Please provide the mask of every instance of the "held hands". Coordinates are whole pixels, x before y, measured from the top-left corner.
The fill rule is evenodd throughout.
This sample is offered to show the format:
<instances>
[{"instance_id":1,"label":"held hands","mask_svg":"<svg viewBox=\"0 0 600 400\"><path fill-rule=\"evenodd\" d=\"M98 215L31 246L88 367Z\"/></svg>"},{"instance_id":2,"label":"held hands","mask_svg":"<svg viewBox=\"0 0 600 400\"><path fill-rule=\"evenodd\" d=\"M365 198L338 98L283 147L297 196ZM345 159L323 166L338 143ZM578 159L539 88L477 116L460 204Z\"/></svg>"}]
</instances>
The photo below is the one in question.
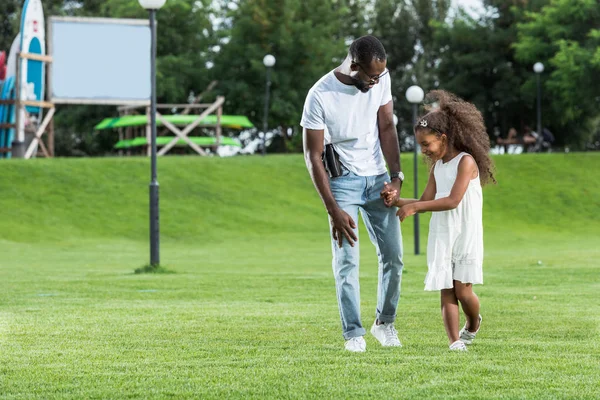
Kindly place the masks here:
<instances>
[{"instance_id":1,"label":"held hands","mask_svg":"<svg viewBox=\"0 0 600 400\"><path fill-rule=\"evenodd\" d=\"M354 246L354 242L358 240L353 230L356 229L356 225L352 218L344 211L338 208L331 214L332 236L334 240L338 242L338 245L341 249L344 236L348 241L351 246Z\"/></svg>"},{"instance_id":2,"label":"held hands","mask_svg":"<svg viewBox=\"0 0 600 400\"><path fill-rule=\"evenodd\" d=\"M398 205L397 202L400 200L401 182L397 180L390 183L384 181L384 189L380 192L380 196L384 201L385 207L390 207Z\"/></svg>"}]
</instances>

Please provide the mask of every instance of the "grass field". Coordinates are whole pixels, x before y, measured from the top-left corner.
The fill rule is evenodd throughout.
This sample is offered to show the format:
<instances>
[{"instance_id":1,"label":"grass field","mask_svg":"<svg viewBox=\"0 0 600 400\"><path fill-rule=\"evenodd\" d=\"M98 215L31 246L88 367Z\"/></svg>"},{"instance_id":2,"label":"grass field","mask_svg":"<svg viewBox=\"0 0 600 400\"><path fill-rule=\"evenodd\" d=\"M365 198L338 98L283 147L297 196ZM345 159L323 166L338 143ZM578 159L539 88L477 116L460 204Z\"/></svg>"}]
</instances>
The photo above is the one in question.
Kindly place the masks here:
<instances>
[{"instance_id":1,"label":"grass field","mask_svg":"<svg viewBox=\"0 0 600 400\"><path fill-rule=\"evenodd\" d=\"M468 353L449 353L439 311L439 294L422 291L426 257L413 255L413 220L403 223L405 266L397 327L404 346L400 349L384 349L368 334L366 354L344 353L332 274L326 215L299 156L244 157L224 159L170 157L158 159L161 200L161 263L172 273L139 275L132 272L148 262L148 202L149 160L138 158L22 160L4 160L0 167L0 399L60 398L418 398L595 399L600 398L600 154L569 154L497 156L498 185L485 188L485 285L476 288L481 300L484 320L480 334ZM375 251L361 227L361 280L363 323L370 327L374 314L377 276ZM422 249L425 253L428 216L421 219ZM402 157L405 173L412 178L412 158ZM407 179L404 196L413 195L412 179ZM421 189L426 181L425 167L421 164Z\"/></svg>"}]
</instances>

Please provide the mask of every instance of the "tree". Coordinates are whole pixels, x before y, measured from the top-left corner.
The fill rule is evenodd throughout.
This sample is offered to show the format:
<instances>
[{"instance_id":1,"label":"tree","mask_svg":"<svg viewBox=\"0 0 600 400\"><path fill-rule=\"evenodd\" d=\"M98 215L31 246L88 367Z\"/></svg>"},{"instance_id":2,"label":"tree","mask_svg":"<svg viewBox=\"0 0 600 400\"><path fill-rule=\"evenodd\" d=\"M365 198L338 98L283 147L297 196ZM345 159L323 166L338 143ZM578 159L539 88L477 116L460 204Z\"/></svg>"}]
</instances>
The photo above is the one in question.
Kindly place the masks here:
<instances>
[{"instance_id":1,"label":"tree","mask_svg":"<svg viewBox=\"0 0 600 400\"><path fill-rule=\"evenodd\" d=\"M437 70L440 88L449 90L474 103L483 114L489 134L493 136L504 134L513 126L522 132L526 125L533 125L535 118L535 88L523 84L532 76L531 66L515 59L513 44L517 36L517 23L523 20L525 11L536 10L548 0L527 1L517 0L485 0L484 4L485 10L481 15L473 16L463 10L459 10L453 19L442 23L437 22L433 23L435 44L441 49Z\"/></svg>"},{"instance_id":2,"label":"tree","mask_svg":"<svg viewBox=\"0 0 600 400\"><path fill-rule=\"evenodd\" d=\"M374 15L371 21L373 35L379 38L386 50L388 57L387 67L390 72L392 94L394 101L394 112L398 119L398 124L401 149L406 150L403 145L405 138L412 134L412 114L410 106L406 101L404 93L412 81L412 63L414 59L418 35L416 26L417 22L411 4L407 1L385 0L376 0L374 6Z\"/></svg>"},{"instance_id":3,"label":"tree","mask_svg":"<svg viewBox=\"0 0 600 400\"><path fill-rule=\"evenodd\" d=\"M439 57L440 49L434 41L433 36L432 22L441 22L446 19L450 3L446 0L406 0L402 1L386 0L377 0L374 4L374 16L372 20L372 33L381 40L386 49L388 56L388 68L391 74L395 113L399 120L398 124L401 150L409 150L412 146L412 106L405 100L405 93L408 87L414 84L421 86L425 91L435 88L437 84L436 62Z\"/></svg>"},{"instance_id":4,"label":"tree","mask_svg":"<svg viewBox=\"0 0 600 400\"><path fill-rule=\"evenodd\" d=\"M413 0L414 18L416 23L415 27L417 32L417 44L415 57L413 78L427 89L435 89L439 84L436 74L435 67L443 50L434 39L436 24L442 23L447 20L450 4L450 0Z\"/></svg>"},{"instance_id":5,"label":"tree","mask_svg":"<svg viewBox=\"0 0 600 400\"><path fill-rule=\"evenodd\" d=\"M246 0L230 5L224 21L223 40L211 71L212 78L222 81L217 90L226 97L226 110L230 113L246 114L257 126L262 126L265 86L265 67L262 61L266 53L276 56L276 64L273 68L271 77L272 83L268 126L272 128L279 127L285 139L289 139L299 132L299 124L306 95L311 86L323 75L337 66L346 55L346 39L352 38L354 32L360 31L356 17L349 18L349 13L360 2L311 0Z\"/></svg>"},{"instance_id":6,"label":"tree","mask_svg":"<svg viewBox=\"0 0 600 400\"><path fill-rule=\"evenodd\" d=\"M20 22L19 18L20 14L20 1L14 0L3 0L0 4L0 51L4 51L8 54L11 45L16 35Z\"/></svg>"},{"instance_id":7,"label":"tree","mask_svg":"<svg viewBox=\"0 0 600 400\"><path fill-rule=\"evenodd\" d=\"M530 65L540 60L547 67L543 75L545 97L552 100L547 105L551 111L544 113L544 118L561 128L560 137L564 143L582 146L593 132L590 125L599 114L600 89L596 83L596 78L600 72L600 30L597 25L600 15L600 4L595 0L553 0L538 13L526 13L527 21L518 25L518 40L515 46L517 59ZM531 80L524 85L533 86Z\"/></svg>"}]
</instances>

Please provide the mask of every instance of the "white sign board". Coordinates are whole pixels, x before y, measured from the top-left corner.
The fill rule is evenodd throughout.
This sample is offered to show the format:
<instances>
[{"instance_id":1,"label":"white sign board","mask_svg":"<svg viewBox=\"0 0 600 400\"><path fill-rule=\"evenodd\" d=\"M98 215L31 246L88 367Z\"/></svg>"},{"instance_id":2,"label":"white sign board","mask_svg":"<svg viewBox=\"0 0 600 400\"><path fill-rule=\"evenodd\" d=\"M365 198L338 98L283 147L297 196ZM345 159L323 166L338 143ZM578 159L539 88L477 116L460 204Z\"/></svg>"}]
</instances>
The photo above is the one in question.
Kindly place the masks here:
<instances>
[{"instance_id":1,"label":"white sign board","mask_svg":"<svg viewBox=\"0 0 600 400\"><path fill-rule=\"evenodd\" d=\"M53 59L49 81L50 101L54 103L71 104L99 104L118 105L125 104L142 105L149 104L151 95L150 78L150 56L151 34L148 20L62 17L51 17L48 31L49 39L49 54Z\"/></svg>"}]
</instances>

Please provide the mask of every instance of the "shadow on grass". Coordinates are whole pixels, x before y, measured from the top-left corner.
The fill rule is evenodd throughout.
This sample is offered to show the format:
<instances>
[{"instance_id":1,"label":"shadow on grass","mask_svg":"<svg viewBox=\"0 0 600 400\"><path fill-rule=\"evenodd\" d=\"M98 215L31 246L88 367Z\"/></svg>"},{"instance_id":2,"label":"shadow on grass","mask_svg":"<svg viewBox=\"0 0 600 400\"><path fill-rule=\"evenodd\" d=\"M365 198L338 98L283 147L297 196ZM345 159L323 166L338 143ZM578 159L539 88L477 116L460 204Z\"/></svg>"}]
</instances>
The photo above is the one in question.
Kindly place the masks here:
<instances>
[{"instance_id":1,"label":"shadow on grass","mask_svg":"<svg viewBox=\"0 0 600 400\"><path fill-rule=\"evenodd\" d=\"M163 267L159 265L152 265L148 264L140 268L135 269L134 273L137 274L147 274L151 273L156 274L173 274L176 272Z\"/></svg>"}]
</instances>

